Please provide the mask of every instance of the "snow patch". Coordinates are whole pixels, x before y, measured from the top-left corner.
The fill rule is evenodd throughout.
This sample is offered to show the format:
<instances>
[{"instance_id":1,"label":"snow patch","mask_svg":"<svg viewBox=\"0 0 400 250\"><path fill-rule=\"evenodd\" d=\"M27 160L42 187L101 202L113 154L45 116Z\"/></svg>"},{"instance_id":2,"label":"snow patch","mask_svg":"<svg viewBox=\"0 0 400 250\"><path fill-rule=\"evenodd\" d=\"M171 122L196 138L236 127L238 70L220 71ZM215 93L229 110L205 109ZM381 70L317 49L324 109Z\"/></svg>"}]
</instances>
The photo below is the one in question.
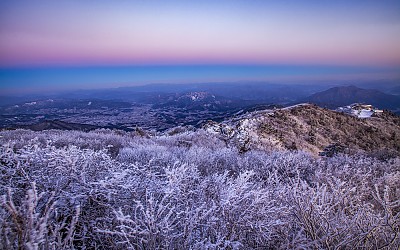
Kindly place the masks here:
<instances>
[{"instance_id":1,"label":"snow patch","mask_svg":"<svg viewBox=\"0 0 400 250\"><path fill-rule=\"evenodd\" d=\"M292 109L298 107L307 106L311 105L308 103L302 103L298 104L290 106L283 108L280 109L282 110L287 110Z\"/></svg>"},{"instance_id":2,"label":"snow patch","mask_svg":"<svg viewBox=\"0 0 400 250\"><path fill-rule=\"evenodd\" d=\"M366 110L362 109L363 110L358 111L356 115L360 118L367 118L371 117L374 113L374 112L370 110Z\"/></svg>"},{"instance_id":3,"label":"snow patch","mask_svg":"<svg viewBox=\"0 0 400 250\"><path fill-rule=\"evenodd\" d=\"M350 105L337 108L336 111L343 113L344 113L360 118L371 118L372 116L373 115L379 113L383 113L383 110L380 110L376 108L371 105L355 103Z\"/></svg>"}]
</instances>

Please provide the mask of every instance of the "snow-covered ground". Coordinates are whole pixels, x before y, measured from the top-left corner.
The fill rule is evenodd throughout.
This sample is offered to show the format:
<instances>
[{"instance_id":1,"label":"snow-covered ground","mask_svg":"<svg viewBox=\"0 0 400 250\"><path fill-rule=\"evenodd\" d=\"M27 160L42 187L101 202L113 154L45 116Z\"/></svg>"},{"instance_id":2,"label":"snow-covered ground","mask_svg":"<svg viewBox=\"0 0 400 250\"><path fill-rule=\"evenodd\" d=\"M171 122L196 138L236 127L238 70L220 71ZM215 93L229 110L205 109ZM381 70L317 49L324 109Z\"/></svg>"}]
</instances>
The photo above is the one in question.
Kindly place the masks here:
<instances>
[{"instance_id":1,"label":"snow-covered ground","mask_svg":"<svg viewBox=\"0 0 400 250\"><path fill-rule=\"evenodd\" d=\"M377 113L381 113L384 111L375 108L370 105L364 105L356 103L346 106L337 108L336 111L344 113L361 118L368 118L372 117L373 114ZM367 108L362 108L365 106Z\"/></svg>"},{"instance_id":2,"label":"snow-covered ground","mask_svg":"<svg viewBox=\"0 0 400 250\"><path fill-rule=\"evenodd\" d=\"M362 110L356 111L355 114L357 117L362 118L367 118L371 117L374 113L375 112L371 110L367 110L363 109Z\"/></svg>"},{"instance_id":3,"label":"snow-covered ground","mask_svg":"<svg viewBox=\"0 0 400 250\"><path fill-rule=\"evenodd\" d=\"M298 104L290 106L283 108L281 109L283 110L287 110L292 109L298 107L311 105L308 103L301 103L299 104Z\"/></svg>"}]
</instances>

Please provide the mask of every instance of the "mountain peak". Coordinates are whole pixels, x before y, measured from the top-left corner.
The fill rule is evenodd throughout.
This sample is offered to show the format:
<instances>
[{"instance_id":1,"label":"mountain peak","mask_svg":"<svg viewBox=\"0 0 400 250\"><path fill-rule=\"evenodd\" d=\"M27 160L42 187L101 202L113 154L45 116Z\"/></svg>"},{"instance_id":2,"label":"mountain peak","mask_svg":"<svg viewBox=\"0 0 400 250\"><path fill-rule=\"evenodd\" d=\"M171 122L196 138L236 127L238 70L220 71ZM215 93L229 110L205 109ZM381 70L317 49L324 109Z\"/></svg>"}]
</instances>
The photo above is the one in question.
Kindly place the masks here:
<instances>
[{"instance_id":1,"label":"mountain peak","mask_svg":"<svg viewBox=\"0 0 400 250\"><path fill-rule=\"evenodd\" d=\"M370 104L379 108L386 109L396 110L400 108L400 98L396 96L392 95L386 94L380 91L372 89L365 89L354 86L337 86L324 91L316 93L307 98L305 101L316 104L323 107L333 108L337 108L341 106L349 105L355 103L361 103Z\"/></svg>"}]
</instances>

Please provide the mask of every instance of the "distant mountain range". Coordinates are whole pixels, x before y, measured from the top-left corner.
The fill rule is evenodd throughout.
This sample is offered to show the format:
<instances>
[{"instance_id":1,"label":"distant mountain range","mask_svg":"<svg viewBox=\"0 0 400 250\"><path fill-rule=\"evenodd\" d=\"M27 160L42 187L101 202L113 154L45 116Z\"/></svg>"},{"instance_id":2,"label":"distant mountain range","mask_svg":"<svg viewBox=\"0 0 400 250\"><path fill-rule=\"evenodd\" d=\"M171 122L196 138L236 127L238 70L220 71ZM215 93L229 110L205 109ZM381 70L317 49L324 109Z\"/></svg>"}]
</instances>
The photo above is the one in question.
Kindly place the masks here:
<instances>
[{"instance_id":1,"label":"distant mountain range","mask_svg":"<svg viewBox=\"0 0 400 250\"><path fill-rule=\"evenodd\" d=\"M341 86L339 87L334 87L324 91L315 93L302 101L306 102L313 103L323 107L330 108L336 108L342 106L349 105L355 103L363 103L370 104L382 109L388 109L396 112L400 111L400 96L390 95L377 90L369 89L364 89L353 86Z\"/></svg>"},{"instance_id":2,"label":"distant mountain range","mask_svg":"<svg viewBox=\"0 0 400 250\"><path fill-rule=\"evenodd\" d=\"M141 104L160 105L185 106L192 103L189 101L185 103L182 97L191 93L207 93L208 96L214 96L223 103L229 100L235 103L242 102L242 106L248 106L248 104L260 104L291 105L294 103L309 102L331 108L335 108L339 106L346 105L356 102L366 102L377 106L381 108L395 110L400 109L400 85L395 83L387 84L382 83L382 87L378 87L378 83L366 85L362 85L354 83L355 86L344 87L344 85L340 86L334 83L304 84L277 84L258 82L245 82L241 83L209 83L187 84L153 84L138 86L104 89L93 89L70 91L55 93L41 96L39 95L24 96L20 97L0 96L0 107L15 105L37 101L46 100L55 100L53 105L58 108L59 100L67 100L75 104L79 100L89 101L98 100L91 105L109 106L108 101ZM203 100L204 104L208 101L215 103L214 97L209 99ZM100 105L99 101L104 101ZM199 102L194 106L199 106ZM46 105L51 106L47 102Z\"/></svg>"}]
</instances>

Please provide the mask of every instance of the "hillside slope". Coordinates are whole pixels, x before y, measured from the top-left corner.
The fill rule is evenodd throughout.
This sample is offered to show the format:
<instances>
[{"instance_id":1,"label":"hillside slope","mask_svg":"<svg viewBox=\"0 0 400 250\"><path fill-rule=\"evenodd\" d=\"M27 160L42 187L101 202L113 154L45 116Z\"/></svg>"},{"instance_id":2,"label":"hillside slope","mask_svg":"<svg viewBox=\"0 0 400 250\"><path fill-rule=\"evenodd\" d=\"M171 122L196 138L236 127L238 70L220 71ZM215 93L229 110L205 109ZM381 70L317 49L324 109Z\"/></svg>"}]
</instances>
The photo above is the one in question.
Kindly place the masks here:
<instances>
[{"instance_id":1,"label":"hillside slope","mask_svg":"<svg viewBox=\"0 0 400 250\"><path fill-rule=\"evenodd\" d=\"M280 149L301 150L317 154L329 146L338 145L349 152L361 150L368 152L379 151L385 149L400 152L400 118L392 114L386 112L378 117L374 117L367 119L362 119L322 108L315 105L303 104L288 108L273 110L268 110L255 112L221 123L210 122L205 125L205 129L211 132L219 134L227 140L236 144L243 151L256 148L256 149L269 150Z\"/></svg>"}]
</instances>

